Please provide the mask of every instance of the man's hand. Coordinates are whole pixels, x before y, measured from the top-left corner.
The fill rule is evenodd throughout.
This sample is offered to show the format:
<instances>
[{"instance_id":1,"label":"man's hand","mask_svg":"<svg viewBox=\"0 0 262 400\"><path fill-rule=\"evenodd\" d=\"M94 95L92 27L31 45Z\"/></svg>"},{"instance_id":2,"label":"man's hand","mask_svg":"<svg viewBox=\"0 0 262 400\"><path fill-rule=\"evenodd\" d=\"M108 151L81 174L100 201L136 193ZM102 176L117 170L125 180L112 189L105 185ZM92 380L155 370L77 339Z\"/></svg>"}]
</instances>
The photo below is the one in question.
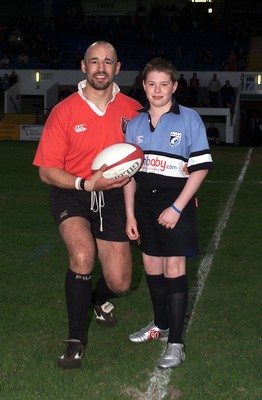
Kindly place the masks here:
<instances>
[{"instance_id":1,"label":"man's hand","mask_svg":"<svg viewBox=\"0 0 262 400\"><path fill-rule=\"evenodd\" d=\"M85 182L85 186L86 190L91 191L93 190L98 191L105 191L110 190L114 188L118 188L122 187L127 184L130 180L130 179L127 175L114 179L108 179L103 177L103 171L104 173L107 167L105 163L98 171L94 173L94 174L90 180Z\"/></svg>"}]
</instances>

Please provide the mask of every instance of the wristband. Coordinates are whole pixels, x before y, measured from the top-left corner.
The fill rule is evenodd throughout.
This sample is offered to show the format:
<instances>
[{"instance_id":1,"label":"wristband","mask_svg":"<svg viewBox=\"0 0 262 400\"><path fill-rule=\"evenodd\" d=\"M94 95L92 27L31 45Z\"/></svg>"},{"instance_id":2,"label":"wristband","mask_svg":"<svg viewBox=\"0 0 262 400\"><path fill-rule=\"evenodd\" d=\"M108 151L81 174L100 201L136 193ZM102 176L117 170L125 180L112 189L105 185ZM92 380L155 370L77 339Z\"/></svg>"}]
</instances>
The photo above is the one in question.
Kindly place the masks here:
<instances>
[{"instance_id":1,"label":"wristband","mask_svg":"<svg viewBox=\"0 0 262 400\"><path fill-rule=\"evenodd\" d=\"M80 182L80 187L83 191L87 191L85 189L84 183L85 184L86 179L81 179Z\"/></svg>"},{"instance_id":2,"label":"wristband","mask_svg":"<svg viewBox=\"0 0 262 400\"><path fill-rule=\"evenodd\" d=\"M171 206L178 214L182 214L182 211L177 208L173 203Z\"/></svg>"},{"instance_id":3,"label":"wristband","mask_svg":"<svg viewBox=\"0 0 262 400\"><path fill-rule=\"evenodd\" d=\"M82 178L81 177L77 177L75 181L75 186L76 190L81 190L80 186L80 182Z\"/></svg>"}]
</instances>

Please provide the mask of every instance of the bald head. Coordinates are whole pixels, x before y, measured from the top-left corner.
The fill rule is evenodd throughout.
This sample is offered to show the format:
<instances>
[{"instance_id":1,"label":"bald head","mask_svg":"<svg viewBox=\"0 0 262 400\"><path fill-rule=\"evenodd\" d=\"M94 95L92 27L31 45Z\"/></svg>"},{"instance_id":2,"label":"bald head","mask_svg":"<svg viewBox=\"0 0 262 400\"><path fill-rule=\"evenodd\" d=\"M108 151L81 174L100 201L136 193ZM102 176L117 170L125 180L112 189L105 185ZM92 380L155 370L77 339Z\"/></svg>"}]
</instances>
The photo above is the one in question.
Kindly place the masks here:
<instances>
[{"instance_id":1,"label":"bald head","mask_svg":"<svg viewBox=\"0 0 262 400\"><path fill-rule=\"evenodd\" d=\"M118 57L115 49L111 43L104 41L97 41L92 44L87 48L84 57L84 59L86 62L89 57L90 53L92 53L94 49L95 50L101 47L102 48L106 48L108 49L108 53L110 53L112 57L114 62L116 62L118 61Z\"/></svg>"}]
</instances>

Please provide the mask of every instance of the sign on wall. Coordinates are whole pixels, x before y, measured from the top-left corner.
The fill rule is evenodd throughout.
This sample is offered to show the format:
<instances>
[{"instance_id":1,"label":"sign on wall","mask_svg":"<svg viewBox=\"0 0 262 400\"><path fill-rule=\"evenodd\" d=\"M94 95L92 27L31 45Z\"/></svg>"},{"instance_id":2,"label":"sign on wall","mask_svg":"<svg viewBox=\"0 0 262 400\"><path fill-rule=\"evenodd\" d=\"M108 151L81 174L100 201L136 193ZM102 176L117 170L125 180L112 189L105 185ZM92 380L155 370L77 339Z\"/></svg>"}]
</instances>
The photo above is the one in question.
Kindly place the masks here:
<instances>
[{"instance_id":1,"label":"sign on wall","mask_svg":"<svg viewBox=\"0 0 262 400\"><path fill-rule=\"evenodd\" d=\"M41 125L34 125L22 124L24 125L20 125L20 140L27 141L39 141L42 134L43 128L43 126Z\"/></svg>"},{"instance_id":2,"label":"sign on wall","mask_svg":"<svg viewBox=\"0 0 262 400\"><path fill-rule=\"evenodd\" d=\"M0 123L0 140L19 140L19 130L18 125L14 124Z\"/></svg>"}]
</instances>

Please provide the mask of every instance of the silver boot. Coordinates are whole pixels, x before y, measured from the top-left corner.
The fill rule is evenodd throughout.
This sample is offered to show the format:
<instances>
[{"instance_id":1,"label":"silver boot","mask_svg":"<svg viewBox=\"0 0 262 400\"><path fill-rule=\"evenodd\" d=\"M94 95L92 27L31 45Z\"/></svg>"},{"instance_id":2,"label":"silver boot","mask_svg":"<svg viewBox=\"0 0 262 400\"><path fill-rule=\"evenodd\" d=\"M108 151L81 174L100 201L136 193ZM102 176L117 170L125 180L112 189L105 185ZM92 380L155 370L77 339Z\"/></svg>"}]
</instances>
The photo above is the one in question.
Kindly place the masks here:
<instances>
[{"instance_id":1,"label":"silver boot","mask_svg":"<svg viewBox=\"0 0 262 400\"><path fill-rule=\"evenodd\" d=\"M178 367L185 359L184 345L179 343L168 343L167 346L166 350L163 356L158 365L158 367L162 369Z\"/></svg>"},{"instance_id":2,"label":"silver boot","mask_svg":"<svg viewBox=\"0 0 262 400\"><path fill-rule=\"evenodd\" d=\"M151 340L155 340L159 339L160 340L167 341L169 330L170 329L163 330L157 327L154 323L155 322L151 322L149 325L139 331L134 333L129 336L129 340L132 342L137 343L142 343Z\"/></svg>"}]
</instances>

